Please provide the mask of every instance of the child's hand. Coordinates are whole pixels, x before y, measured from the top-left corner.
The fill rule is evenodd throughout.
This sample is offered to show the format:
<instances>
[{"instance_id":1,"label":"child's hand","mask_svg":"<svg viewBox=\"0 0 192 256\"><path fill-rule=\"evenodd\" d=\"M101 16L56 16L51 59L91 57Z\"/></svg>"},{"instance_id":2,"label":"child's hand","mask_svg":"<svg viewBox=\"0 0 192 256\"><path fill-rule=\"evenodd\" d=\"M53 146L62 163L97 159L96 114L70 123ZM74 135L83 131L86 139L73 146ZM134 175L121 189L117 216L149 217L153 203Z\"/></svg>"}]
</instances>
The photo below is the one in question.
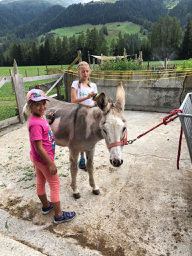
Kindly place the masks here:
<instances>
[{"instance_id":1,"label":"child's hand","mask_svg":"<svg viewBox=\"0 0 192 256\"><path fill-rule=\"evenodd\" d=\"M50 124L52 124L55 118L55 114L52 112L51 112L47 114L46 117L46 121Z\"/></svg>"},{"instance_id":2,"label":"child's hand","mask_svg":"<svg viewBox=\"0 0 192 256\"><path fill-rule=\"evenodd\" d=\"M88 94L88 99L92 98L95 94L95 92L93 91Z\"/></svg>"},{"instance_id":3,"label":"child's hand","mask_svg":"<svg viewBox=\"0 0 192 256\"><path fill-rule=\"evenodd\" d=\"M49 169L51 174L54 175L57 173L57 168L54 162L50 165L49 164Z\"/></svg>"},{"instance_id":4,"label":"child's hand","mask_svg":"<svg viewBox=\"0 0 192 256\"><path fill-rule=\"evenodd\" d=\"M97 101L97 99L99 95L96 93L95 95L94 93L93 100L93 101Z\"/></svg>"}]
</instances>

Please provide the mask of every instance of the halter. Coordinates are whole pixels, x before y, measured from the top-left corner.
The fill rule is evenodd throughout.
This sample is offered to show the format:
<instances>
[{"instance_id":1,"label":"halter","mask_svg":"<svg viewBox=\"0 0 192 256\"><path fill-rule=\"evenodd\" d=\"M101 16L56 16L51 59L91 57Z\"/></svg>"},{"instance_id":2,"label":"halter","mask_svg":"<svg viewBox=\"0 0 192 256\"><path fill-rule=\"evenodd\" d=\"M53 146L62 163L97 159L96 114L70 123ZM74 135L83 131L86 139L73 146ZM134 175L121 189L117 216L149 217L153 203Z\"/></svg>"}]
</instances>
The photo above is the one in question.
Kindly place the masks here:
<instances>
[{"instance_id":1,"label":"halter","mask_svg":"<svg viewBox=\"0 0 192 256\"><path fill-rule=\"evenodd\" d=\"M108 145L107 146L108 149L114 147L124 145L128 145L127 136L127 130L125 127L125 131L124 134L123 139L119 142L112 143Z\"/></svg>"}]
</instances>

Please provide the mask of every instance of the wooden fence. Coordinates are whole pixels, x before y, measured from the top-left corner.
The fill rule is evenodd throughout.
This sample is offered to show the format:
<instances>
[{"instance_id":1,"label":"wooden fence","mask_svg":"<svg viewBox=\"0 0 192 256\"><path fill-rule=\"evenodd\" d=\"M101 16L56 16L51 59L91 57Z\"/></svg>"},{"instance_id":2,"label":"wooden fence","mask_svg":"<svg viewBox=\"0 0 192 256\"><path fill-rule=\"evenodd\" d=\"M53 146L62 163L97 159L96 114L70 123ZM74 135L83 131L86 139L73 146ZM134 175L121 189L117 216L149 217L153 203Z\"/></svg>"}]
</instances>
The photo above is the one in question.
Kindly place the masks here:
<instances>
[{"instance_id":1,"label":"wooden fence","mask_svg":"<svg viewBox=\"0 0 192 256\"><path fill-rule=\"evenodd\" d=\"M19 122L24 122L23 116L22 113L23 108L26 103L26 99L25 92L24 83L27 82L37 81L51 79L58 79L46 93L47 95L53 88L57 87L57 96L58 95L60 95L60 83L62 83L62 79L64 82L64 73L55 74L39 76L31 77L23 77L23 75L19 73L16 61L14 61L14 74L12 74L12 69L11 72L11 76L1 78L0 83L0 88L6 83L12 83L13 91L15 94L16 101L17 105L17 113L19 114L14 117L1 121L0 122L0 129L4 128L10 125L15 124ZM52 97L56 95L51 95Z\"/></svg>"}]
</instances>

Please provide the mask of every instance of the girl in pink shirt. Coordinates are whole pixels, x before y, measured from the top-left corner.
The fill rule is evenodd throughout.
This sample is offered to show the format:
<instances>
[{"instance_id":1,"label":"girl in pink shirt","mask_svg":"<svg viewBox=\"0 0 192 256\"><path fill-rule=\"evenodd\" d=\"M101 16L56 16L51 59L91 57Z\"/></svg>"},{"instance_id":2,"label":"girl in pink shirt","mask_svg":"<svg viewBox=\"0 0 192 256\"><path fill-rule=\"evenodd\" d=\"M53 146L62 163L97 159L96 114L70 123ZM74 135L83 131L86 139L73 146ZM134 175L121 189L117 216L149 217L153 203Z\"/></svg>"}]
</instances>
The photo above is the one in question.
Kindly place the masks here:
<instances>
[{"instance_id":1,"label":"girl in pink shirt","mask_svg":"<svg viewBox=\"0 0 192 256\"><path fill-rule=\"evenodd\" d=\"M45 120L44 117L46 110L46 101L48 100L43 91L37 89L33 89L27 93L27 107L31 110L31 115L28 127L31 146L30 157L35 166L36 176L36 184L37 194L42 204L42 213L45 214L49 213L53 208L55 213L54 222L57 224L68 221L72 220L75 216L75 212L69 212L61 211L60 202L60 182L58 177L57 168L54 161L55 147L55 143L53 134L50 126L47 122L51 122L51 119ZM51 202L47 200L47 197L45 189L46 180L49 184L50 188L50 194Z\"/></svg>"}]
</instances>

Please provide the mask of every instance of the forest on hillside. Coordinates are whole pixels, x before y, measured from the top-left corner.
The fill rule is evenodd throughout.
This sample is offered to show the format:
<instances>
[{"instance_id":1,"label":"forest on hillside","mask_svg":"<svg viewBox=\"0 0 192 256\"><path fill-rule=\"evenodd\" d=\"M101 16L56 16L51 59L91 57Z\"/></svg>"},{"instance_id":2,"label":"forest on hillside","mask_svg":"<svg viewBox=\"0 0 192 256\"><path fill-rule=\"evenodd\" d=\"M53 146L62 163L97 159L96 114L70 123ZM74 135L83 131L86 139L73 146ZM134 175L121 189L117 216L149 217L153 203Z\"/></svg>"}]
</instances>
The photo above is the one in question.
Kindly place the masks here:
<instances>
[{"instance_id":1,"label":"forest on hillside","mask_svg":"<svg viewBox=\"0 0 192 256\"><path fill-rule=\"evenodd\" d=\"M86 24L90 24L94 25L99 24L104 24L112 22L116 22L129 21L143 26L147 29L150 29L152 23L157 21L160 16L164 17L167 13L167 9L157 0L139 0L135 1L131 0L123 0L113 3L89 3L84 5L82 4L75 4L71 5L66 9L60 6L56 10L53 6L45 8L44 12L37 16L32 20L29 23L28 20L20 20L24 15L22 11L14 12L11 11L9 15L7 7L1 4L0 5L0 17L5 18L1 20L0 36L9 36L10 41L12 37L19 39L24 39L28 38L33 39L40 35L50 31L56 28L58 28ZM10 16L14 16L14 19L7 19ZM5 15L2 13L6 13Z\"/></svg>"},{"instance_id":2,"label":"forest on hillside","mask_svg":"<svg viewBox=\"0 0 192 256\"><path fill-rule=\"evenodd\" d=\"M171 1L159 0L121 0L114 3L97 3L91 2L87 4L74 4L66 8L57 5L41 4L38 11L36 5L40 0L33 0L33 2L29 1L32 14L28 13L26 1L21 9L22 4L18 5L14 13L14 6L9 7L0 3L0 20L1 24L0 31L0 66L5 65L12 65L14 57L16 58L19 65L69 64L76 56L77 50L81 50L86 60L88 50L92 54L100 55L102 53L105 55L123 55L124 48L129 55L135 54L142 50L144 60L152 60L163 59L166 57L181 59L190 57L191 34L192 4L191 0L173 0L172 3L179 2L174 8L169 10L165 8L165 2L170 5ZM147 39L141 40L137 34L130 35L126 32L123 36L120 32L117 39L112 40L109 47L104 35L108 33L105 24L108 22L120 22L128 20L134 23L142 25L140 33L147 35ZM65 35L55 39L53 34L49 33L54 28L64 27L83 24L103 24L103 28L98 32L96 29L88 30L84 33L82 32L69 38Z\"/></svg>"},{"instance_id":3,"label":"forest on hillside","mask_svg":"<svg viewBox=\"0 0 192 256\"><path fill-rule=\"evenodd\" d=\"M138 54L141 50L143 53L143 57L144 61L153 60L164 60L164 58L175 59L189 59L192 55L192 40L191 36L192 32L192 20L188 21L186 29L183 35L183 33L177 19L167 16L163 19L161 16L158 21L152 26L152 31L149 39L141 41L137 33L132 35L126 34L123 35L119 32L118 38L112 40L109 48L107 47L107 43L104 36L107 32L107 28L105 26L98 31L95 28L91 30L87 30L86 33L81 33L78 38L74 35L68 39L65 35L63 38L57 37L56 39L53 37L47 38L44 43L38 46L36 42L33 41L25 44L11 44L6 57L0 50L0 66L11 66L15 58L17 61L18 65L22 66L29 65L42 65L69 64L76 58L78 50L81 50L84 60L88 60L88 50L91 55L101 55L102 52L105 55L113 55L111 56L123 55L125 50L128 55Z\"/></svg>"}]
</instances>

